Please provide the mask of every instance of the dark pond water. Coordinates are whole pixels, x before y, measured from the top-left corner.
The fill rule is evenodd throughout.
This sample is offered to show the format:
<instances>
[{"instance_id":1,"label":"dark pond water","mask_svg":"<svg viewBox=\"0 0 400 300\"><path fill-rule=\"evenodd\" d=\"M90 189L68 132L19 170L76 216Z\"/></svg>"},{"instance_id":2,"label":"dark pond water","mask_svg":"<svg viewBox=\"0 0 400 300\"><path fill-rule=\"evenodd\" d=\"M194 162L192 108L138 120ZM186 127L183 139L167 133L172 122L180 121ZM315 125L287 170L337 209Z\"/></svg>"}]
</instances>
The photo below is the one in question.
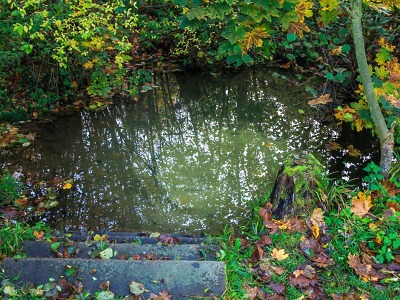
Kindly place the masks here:
<instances>
[{"instance_id":1,"label":"dark pond water","mask_svg":"<svg viewBox=\"0 0 400 300\"><path fill-rule=\"evenodd\" d=\"M272 71L264 69L248 69L242 72L215 76L211 74L160 74L155 77L156 89L140 94L140 100L124 99L100 112L83 111L42 126L30 151L36 158L23 166L24 170L39 174L44 181L57 176L74 181L71 189L61 191L57 199L60 205L39 217L58 228L75 230L82 226L98 229L136 231L149 231L198 233L219 233L225 224L236 223L249 215L247 204L252 200L263 197L271 188L280 165L288 154L307 150L313 153L333 171L337 171L345 178L371 156L372 147L367 140L355 140L360 135L344 136L340 127L323 125L318 110L307 106L309 95L304 93L305 88L272 76ZM344 148L350 143L367 155L362 160L349 157L346 150L327 152L324 145L337 140Z\"/></svg>"}]
</instances>

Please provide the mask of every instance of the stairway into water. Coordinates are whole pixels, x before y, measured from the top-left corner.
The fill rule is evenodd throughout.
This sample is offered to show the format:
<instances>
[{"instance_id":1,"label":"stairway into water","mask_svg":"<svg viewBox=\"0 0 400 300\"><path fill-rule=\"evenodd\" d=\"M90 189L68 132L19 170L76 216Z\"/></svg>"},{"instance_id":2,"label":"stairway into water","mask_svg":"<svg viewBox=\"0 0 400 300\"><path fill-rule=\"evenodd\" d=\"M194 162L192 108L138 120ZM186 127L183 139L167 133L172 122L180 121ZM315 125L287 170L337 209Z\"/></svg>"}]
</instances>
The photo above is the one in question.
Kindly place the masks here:
<instances>
[{"instance_id":1,"label":"stairway into water","mask_svg":"<svg viewBox=\"0 0 400 300\"><path fill-rule=\"evenodd\" d=\"M0 266L7 278L14 281L19 286L32 282L36 287L50 282L61 283L58 288L58 293L67 295L79 292L88 292L92 295L102 290L111 291L115 296L122 297L137 294L144 299L148 299L152 294L157 295L161 294L173 296L170 299L182 299L211 298L223 295L226 287L226 275L225 264L215 260L220 247L203 237L176 235L143 234L133 233L113 232L106 235L90 235L77 233L62 236L55 242L33 241L25 242L24 246L27 256L21 259L9 258L4 259Z\"/></svg>"}]
</instances>

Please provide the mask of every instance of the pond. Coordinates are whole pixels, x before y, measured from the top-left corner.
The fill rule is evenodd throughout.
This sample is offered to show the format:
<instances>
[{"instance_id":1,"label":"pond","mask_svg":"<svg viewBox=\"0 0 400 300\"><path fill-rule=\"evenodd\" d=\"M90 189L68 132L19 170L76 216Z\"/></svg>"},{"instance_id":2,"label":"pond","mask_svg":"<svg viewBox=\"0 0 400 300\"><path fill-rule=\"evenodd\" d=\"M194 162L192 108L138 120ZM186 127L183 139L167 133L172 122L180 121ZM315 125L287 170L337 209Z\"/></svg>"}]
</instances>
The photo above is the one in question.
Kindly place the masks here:
<instances>
[{"instance_id":1,"label":"pond","mask_svg":"<svg viewBox=\"0 0 400 300\"><path fill-rule=\"evenodd\" d=\"M332 171L338 171L341 176L346 178L376 152L369 142L358 135L346 136L349 132L334 124L328 126L320 115L320 111L307 105L310 96L304 92L304 86L299 87L293 82L273 76L273 69L248 68L240 72L228 72L224 74L201 73L195 74L159 74L154 77L156 88L140 94L139 99L125 98L116 100L115 104L99 111L81 111L50 123L41 125L36 139L29 149L29 162L19 162L25 172L39 174L40 181L51 180L56 177L72 180L72 188L60 191L57 198L59 205L38 217L56 228L71 230L76 230L83 226L93 229L179 233L220 233L225 224L235 224L250 215L249 203L266 195L271 189L280 166L287 154L309 151L316 155ZM336 140L345 149L348 144L363 150L364 159L349 157L347 150L327 151L324 145Z\"/></svg>"}]
</instances>

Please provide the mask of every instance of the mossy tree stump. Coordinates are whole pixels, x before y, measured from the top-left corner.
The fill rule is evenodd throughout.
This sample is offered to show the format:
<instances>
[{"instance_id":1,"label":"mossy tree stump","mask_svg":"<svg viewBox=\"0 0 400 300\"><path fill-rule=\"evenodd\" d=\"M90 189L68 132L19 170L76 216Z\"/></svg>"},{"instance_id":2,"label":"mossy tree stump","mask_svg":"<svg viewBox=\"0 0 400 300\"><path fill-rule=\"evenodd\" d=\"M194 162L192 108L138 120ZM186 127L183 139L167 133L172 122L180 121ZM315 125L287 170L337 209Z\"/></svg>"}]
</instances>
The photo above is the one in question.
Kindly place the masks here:
<instances>
[{"instance_id":1,"label":"mossy tree stump","mask_svg":"<svg viewBox=\"0 0 400 300\"><path fill-rule=\"evenodd\" d=\"M279 171L270 197L270 201L272 204L272 212L275 219L287 219L308 214L318 205L318 200L313 191L318 185L318 178L326 172L322 164L311 154L302 153L298 156L293 155L289 157Z\"/></svg>"}]
</instances>

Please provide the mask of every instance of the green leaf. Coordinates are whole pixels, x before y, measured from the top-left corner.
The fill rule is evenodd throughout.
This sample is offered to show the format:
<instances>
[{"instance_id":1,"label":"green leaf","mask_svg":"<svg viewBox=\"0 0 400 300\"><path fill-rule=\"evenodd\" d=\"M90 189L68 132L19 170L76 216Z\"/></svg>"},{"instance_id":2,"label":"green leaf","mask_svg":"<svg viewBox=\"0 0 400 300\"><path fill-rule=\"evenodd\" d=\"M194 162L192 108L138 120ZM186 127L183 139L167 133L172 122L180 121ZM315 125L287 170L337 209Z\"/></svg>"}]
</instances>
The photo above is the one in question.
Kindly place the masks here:
<instances>
[{"instance_id":1,"label":"green leaf","mask_svg":"<svg viewBox=\"0 0 400 300\"><path fill-rule=\"evenodd\" d=\"M253 63L253 60L251 56L247 54L246 54L244 55L243 55L242 59L244 63L249 63L247 64L252 63Z\"/></svg>"},{"instance_id":2,"label":"green leaf","mask_svg":"<svg viewBox=\"0 0 400 300\"><path fill-rule=\"evenodd\" d=\"M114 250L113 252L112 248L108 248L104 250L99 253L100 258L105 259L109 259L113 257L114 255Z\"/></svg>"},{"instance_id":3,"label":"green leaf","mask_svg":"<svg viewBox=\"0 0 400 300\"><path fill-rule=\"evenodd\" d=\"M60 242L55 242L51 244L51 250L53 251L57 251L61 244Z\"/></svg>"},{"instance_id":4,"label":"green leaf","mask_svg":"<svg viewBox=\"0 0 400 300\"><path fill-rule=\"evenodd\" d=\"M328 72L329 73L326 73L325 77L329 80L334 80L334 75L332 73Z\"/></svg>"},{"instance_id":5,"label":"green leaf","mask_svg":"<svg viewBox=\"0 0 400 300\"><path fill-rule=\"evenodd\" d=\"M228 4L224 3L218 3L211 6L208 9L209 17L212 19L221 19L221 20L225 18L225 15L230 13L232 9Z\"/></svg>"},{"instance_id":6,"label":"green leaf","mask_svg":"<svg viewBox=\"0 0 400 300\"><path fill-rule=\"evenodd\" d=\"M296 40L297 39L297 35L293 33L288 33L286 39L290 42L292 42Z\"/></svg>"},{"instance_id":7,"label":"green leaf","mask_svg":"<svg viewBox=\"0 0 400 300\"><path fill-rule=\"evenodd\" d=\"M344 44L341 49L341 53L347 53L351 50L351 46L348 44Z\"/></svg>"},{"instance_id":8,"label":"green leaf","mask_svg":"<svg viewBox=\"0 0 400 300\"><path fill-rule=\"evenodd\" d=\"M238 41L242 41L244 38L246 31L245 27L243 26L236 26L233 21L229 21L227 26L222 34L222 36L228 40L232 45L237 43Z\"/></svg>"},{"instance_id":9,"label":"green leaf","mask_svg":"<svg viewBox=\"0 0 400 300\"><path fill-rule=\"evenodd\" d=\"M129 283L129 288L131 293L136 296L140 296L141 295L146 291L143 284L135 282L136 281L131 281L130 285Z\"/></svg>"},{"instance_id":10,"label":"green leaf","mask_svg":"<svg viewBox=\"0 0 400 300\"><path fill-rule=\"evenodd\" d=\"M191 8L186 14L187 17L189 21L196 19L200 20L204 18L206 13L206 11L204 7L193 7L195 8Z\"/></svg>"}]
</instances>

